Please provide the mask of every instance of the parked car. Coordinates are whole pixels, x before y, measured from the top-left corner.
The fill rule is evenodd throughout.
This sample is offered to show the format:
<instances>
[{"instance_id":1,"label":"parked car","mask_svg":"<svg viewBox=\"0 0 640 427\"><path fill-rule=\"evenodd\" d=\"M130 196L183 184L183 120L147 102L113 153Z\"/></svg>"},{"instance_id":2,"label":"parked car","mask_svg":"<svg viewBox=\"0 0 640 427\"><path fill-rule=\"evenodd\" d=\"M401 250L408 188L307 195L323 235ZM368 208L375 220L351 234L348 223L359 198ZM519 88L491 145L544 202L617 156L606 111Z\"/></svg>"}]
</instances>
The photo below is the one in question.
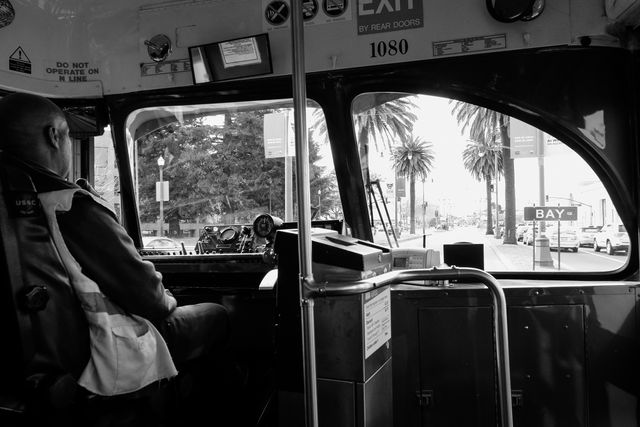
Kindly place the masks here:
<instances>
[{"instance_id":1,"label":"parked car","mask_svg":"<svg viewBox=\"0 0 640 427\"><path fill-rule=\"evenodd\" d=\"M146 249L156 249L177 250L182 248L178 243L171 239L166 237L158 236L152 236L148 237L143 237L143 247Z\"/></svg>"},{"instance_id":2,"label":"parked car","mask_svg":"<svg viewBox=\"0 0 640 427\"><path fill-rule=\"evenodd\" d=\"M524 232L522 240L523 244L530 246L534 244L534 236L533 234L535 230L535 238L540 237L540 222L536 222L535 227L531 224L529 224L527 230ZM546 223L545 234L548 238L553 228L557 225L549 223Z\"/></svg>"},{"instance_id":3,"label":"parked car","mask_svg":"<svg viewBox=\"0 0 640 427\"><path fill-rule=\"evenodd\" d=\"M579 243L580 247L593 247L594 243L595 234L601 230L603 226L584 226L579 229L578 235Z\"/></svg>"},{"instance_id":4,"label":"parked car","mask_svg":"<svg viewBox=\"0 0 640 427\"><path fill-rule=\"evenodd\" d=\"M596 252L599 252L602 248L606 249L607 254L612 255L617 251L628 251L629 247L629 237L624 225L620 224L607 224L600 231L595 234L594 239L593 247Z\"/></svg>"},{"instance_id":5,"label":"parked car","mask_svg":"<svg viewBox=\"0 0 640 427\"><path fill-rule=\"evenodd\" d=\"M534 244L533 234L534 228L535 227L531 226L524 232L522 240L523 244L530 246ZM537 226L536 228L536 235L537 233Z\"/></svg>"},{"instance_id":6,"label":"parked car","mask_svg":"<svg viewBox=\"0 0 640 427\"><path fill-rule=\"evenodd\" d=\"M558 231L557 227L550 230L548 230L549 246L551 250L566 249L570 251L577 252L580 245L579 244L578 231L575 227L567 226L560 226L560 238L558 241Z\"/></svg>"},{"instance_id":7,"label":"parked car","mask_svg":"<svg viewBox=\"0 0 640 427\"><path fill-rule=\"evenodd\" d=\"M516 237L517 241L523 241L524 235L528 230L531 226L529 224L521 223L516 226Z\"/></svg>"}]
</instances>

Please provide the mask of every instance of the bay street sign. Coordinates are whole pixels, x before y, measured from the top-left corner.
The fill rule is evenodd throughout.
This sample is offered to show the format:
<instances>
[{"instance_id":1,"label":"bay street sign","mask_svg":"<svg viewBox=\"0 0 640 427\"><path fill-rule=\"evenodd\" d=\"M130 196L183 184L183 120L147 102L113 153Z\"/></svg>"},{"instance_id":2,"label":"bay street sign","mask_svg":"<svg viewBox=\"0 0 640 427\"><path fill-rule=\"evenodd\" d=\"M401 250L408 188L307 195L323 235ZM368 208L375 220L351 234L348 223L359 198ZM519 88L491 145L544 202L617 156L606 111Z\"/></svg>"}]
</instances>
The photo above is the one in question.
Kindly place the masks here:
<instances>
[{"instance_id":1,"label":"bay street sign","mask_svg":"<svg viewBox=\"0 0 640 427\"><path fill-rule=\"evenodd\" d=\"M531 207L524 207L524 221L573 221L577 220L578 212L578 206L566 206L544 207L538 207L535 206Z\"/></svg>"}]
</instances>

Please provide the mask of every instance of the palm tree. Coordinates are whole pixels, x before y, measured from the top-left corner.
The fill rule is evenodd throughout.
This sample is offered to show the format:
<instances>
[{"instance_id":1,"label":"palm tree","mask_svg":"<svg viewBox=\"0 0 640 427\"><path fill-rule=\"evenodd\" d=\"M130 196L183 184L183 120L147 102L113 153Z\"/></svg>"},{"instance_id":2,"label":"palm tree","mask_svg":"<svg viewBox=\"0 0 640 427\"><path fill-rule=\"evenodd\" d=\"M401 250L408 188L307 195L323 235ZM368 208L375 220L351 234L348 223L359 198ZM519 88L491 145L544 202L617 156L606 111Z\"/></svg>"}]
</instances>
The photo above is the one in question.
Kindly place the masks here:
<instances>
[{"instance_id":1,"label":"palm tree","mask_svg":"<svg viewBox=\"0 0 640 427\"><path fill-rule=\"evenodd\" d=\"M409 138L413 129L413 125L417 118L413 110L417 107L412 98L400 93L371 93L358 96L353 103L352 110L355 129L359 150L359 155L365 186L369 186L371 181L368 158L370 142L378 149L380 142L391 150L396 140L404 141ZM311 127L319 140L327 137L327 129L322 110L318 109L314 112ZM373 209L371 200L369 200L370 217L373 221Z\"/></svg>"},{"instance_id":2,"label":"palm tree","mask_svg":"<svg viewBox=\"0 0 640 427\"><path fill-rule=\"evenodd\" d=\"M490 146L492 151L496 149L501 149L498 172L504 174L505 190L505 230L503 244L517 244L515 232L516 225L515 216L515 174L513 162L510 153L510 141L508 133L509 117L498 112L474 105L459 101L449 101L454 103L452 112L458 123L462 125L462 133L469 127L470 137L474 140L480 140L481 136Z\"/></svg>"},{"instance_id":3,"label":"palm tree","mask_svg":"<svg viewBox=\"0 0 640 427\"><path fill-rule=\"evenodd\" d=\"M491 182L492 177L495 176L496 164L496 156L492 155L486 155L491 153L491 146L482 138L467 145L462 154L464 167L468 170L477 181L482 182L484 179L486 186L486 197L487 203L486 207L487 213L486 235L494 234L492 225L493 221L492 215ZM498 162L498 167L500 167L501 161L501 156L497 156Z\"/></svg>"},{"instance_id":4,"label":"palm tree","mask_svg":"<svg viewBox=\"0 0 640 427\"><path fill-rule=\"evenodd\" d=\"M419 137L412 136L409 140L403 141L401 146L395 148L392 154L393 158L393 165L397 175L408 178L410 182L410 233L415 234L415 179L425 180L432 168L434 159L434 151L431 143L422 141Z\"/></svg>"}]
</instances>

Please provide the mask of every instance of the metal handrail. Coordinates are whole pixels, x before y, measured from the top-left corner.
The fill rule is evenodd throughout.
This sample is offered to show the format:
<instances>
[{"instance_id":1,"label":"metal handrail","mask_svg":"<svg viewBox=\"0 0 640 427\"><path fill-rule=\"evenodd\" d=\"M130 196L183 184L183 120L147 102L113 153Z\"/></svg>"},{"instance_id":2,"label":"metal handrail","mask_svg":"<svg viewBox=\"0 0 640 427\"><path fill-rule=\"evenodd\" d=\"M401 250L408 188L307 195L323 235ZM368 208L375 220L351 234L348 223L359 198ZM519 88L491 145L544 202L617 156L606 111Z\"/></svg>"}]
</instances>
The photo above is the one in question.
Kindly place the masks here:
<instances>
[{"instance_id":1,"label":"metal handrail","mask_svg":"<svg viewBox=\"0 0 640 427\"><path fill-rule=\"evenodd\" d=\"M500 285L492 275L480 269L451 267L447 268L418 269L394 271L368 279L356 282L349 282L348 284L328 283L316 287L315 292L316 296L333 296L355 294L374 288L411 281L440 281L451 280L467 282L476 281L485 285L491 291L493 304L493 325L495 337L495 349L497 364L497 371L500 414L500 425L504 427L513 427L513 421L511 394L511 388L506 298Z\"/></svg>"}]
</instances>

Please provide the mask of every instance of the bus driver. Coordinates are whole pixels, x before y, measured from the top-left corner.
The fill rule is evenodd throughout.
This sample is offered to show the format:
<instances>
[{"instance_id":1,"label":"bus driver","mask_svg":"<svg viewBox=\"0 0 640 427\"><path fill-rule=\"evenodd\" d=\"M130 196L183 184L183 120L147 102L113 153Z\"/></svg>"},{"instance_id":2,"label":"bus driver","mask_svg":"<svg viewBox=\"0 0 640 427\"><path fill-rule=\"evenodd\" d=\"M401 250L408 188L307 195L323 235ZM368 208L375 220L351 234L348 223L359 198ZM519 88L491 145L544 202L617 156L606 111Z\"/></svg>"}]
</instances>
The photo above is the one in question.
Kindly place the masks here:
<instances>
[{"instance_id":1,"label":"bus driver","mask_svg":"<svg viewBox=\"0 0 640 427\"><path fill-rule=\"evenodd\" d=\"M176 372L173 362L178 368L211 355L226 346L229 333L228 313L222 305L211 303L177 306L177 301L163 285L161 276L152 263L142 259L130 238L113 213L100 204L100 200L81 190L79 186L68 181L72 158L69 128L62 110L46 98L34 95L16 93L0 98L0 147L4 160L29 174L39 194L71 189L70 208L67 212L56 214L59 231L70 254L80 267L77 273L86 276L88 283L95 283L101 293L123 313L118 319L129 317L150 322L156 328L147 325L157 336L157 349L170 350L165 357L171 366L160 373L159 378L173 376ZM87 318L114 313L112 308L89 314ZM112 388L101 394L119 394ZM130 376L145 375L131 370ZM161 366L163 361L151 361ZM156 359L163 357L158 350Z\"/></svg>"}]
</instances>

